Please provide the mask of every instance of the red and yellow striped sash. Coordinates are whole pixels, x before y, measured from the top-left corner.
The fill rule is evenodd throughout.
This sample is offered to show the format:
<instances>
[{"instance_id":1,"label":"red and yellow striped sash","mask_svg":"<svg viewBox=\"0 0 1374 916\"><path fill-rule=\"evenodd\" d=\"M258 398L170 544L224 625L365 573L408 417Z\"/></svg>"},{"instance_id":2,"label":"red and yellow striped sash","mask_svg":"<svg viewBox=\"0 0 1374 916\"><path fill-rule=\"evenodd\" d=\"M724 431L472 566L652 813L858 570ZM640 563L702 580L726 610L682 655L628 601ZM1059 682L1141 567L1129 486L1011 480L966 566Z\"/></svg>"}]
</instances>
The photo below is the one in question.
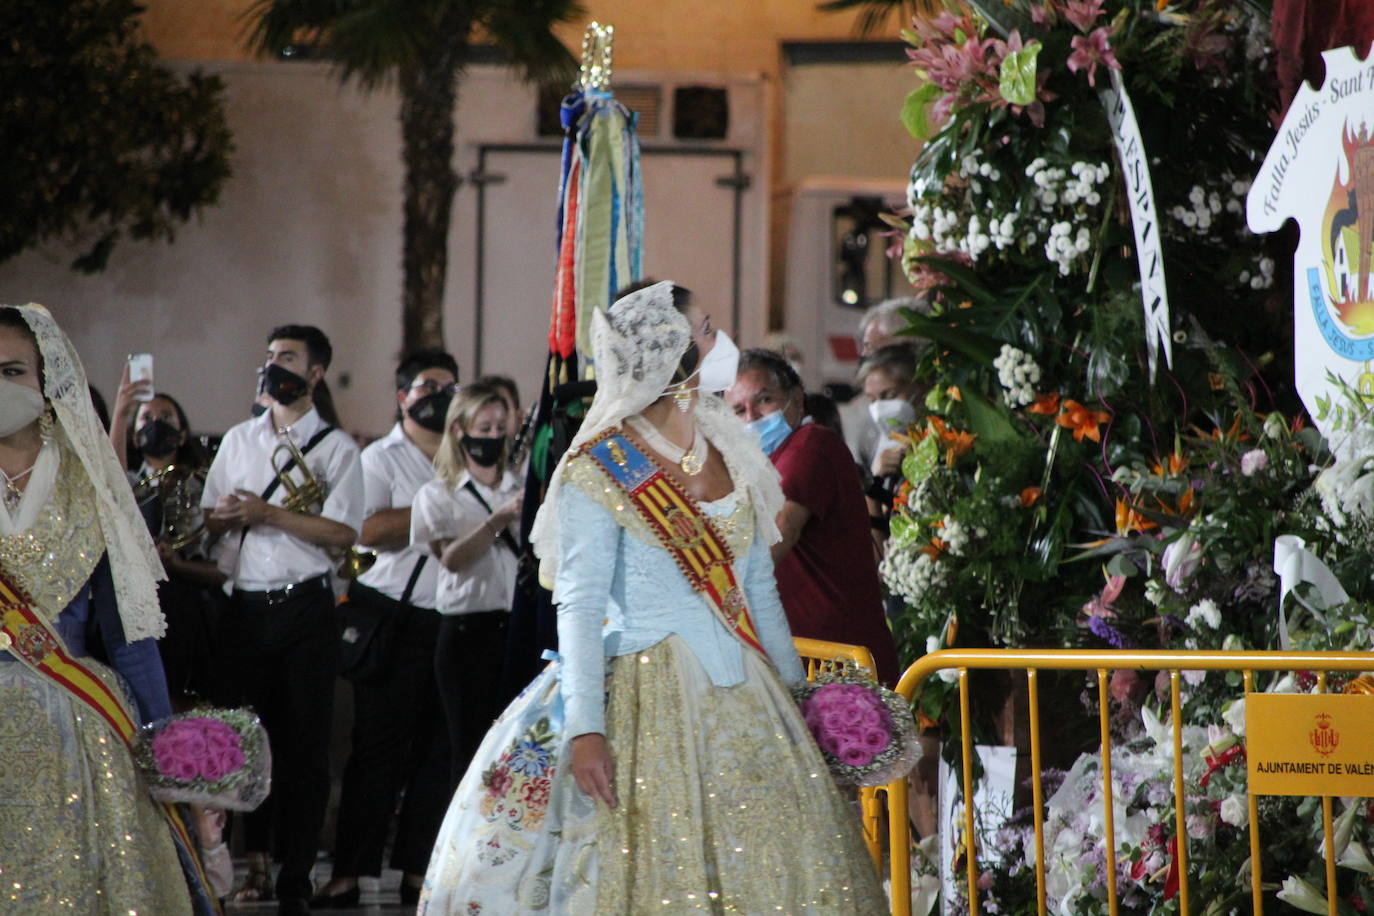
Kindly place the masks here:
<instances>
[{"instance_id":1,"label":"red and yellow striped sash","mask_svg":"<svg viewBox=\"0 0 1374 916\"><path fill-rule=\"evenodd\" d=\"M30 601L16 585L0 575L0 648L10 652L27 665L57 683L104 719L126 744L132 745L138 730L138 726L122 698L116 694L106 682L70 654L59 635L32 609Z\"/></svg>"},{"instance_id":2,"label":"red and yellow striped sash","mask_svg":"<svg viewBox=\"0 0 1374 916\"><path fill-rule=\"evenodd\" d=\"M626 497L676 563L695 591L701 595L720 621L745 644L766 657L759 635L734 572L732 551L713 523L701 510L695 500L648 455L619 433L612 430L587 444L586 450Z\"/></svg>"},{"instance_id":3,"label":"red and yellow striped sash","mask_svg":"<svg viewBox=\"0 0 1374 916\"><path fill-rule=\"evenodd\" d=\"M8 651L28 667L64 688L67 692L101 717L132 751L139 729L124 700L103 679L70 653L60 635L32 609L32 602L21 589L0 571L0 651ZM213 912L221 912L204 870L198 848L178 810L171 804L159 804L174 838L194 872L194 879L200 883L202 896Z\"/></svg>"}]
</instances>

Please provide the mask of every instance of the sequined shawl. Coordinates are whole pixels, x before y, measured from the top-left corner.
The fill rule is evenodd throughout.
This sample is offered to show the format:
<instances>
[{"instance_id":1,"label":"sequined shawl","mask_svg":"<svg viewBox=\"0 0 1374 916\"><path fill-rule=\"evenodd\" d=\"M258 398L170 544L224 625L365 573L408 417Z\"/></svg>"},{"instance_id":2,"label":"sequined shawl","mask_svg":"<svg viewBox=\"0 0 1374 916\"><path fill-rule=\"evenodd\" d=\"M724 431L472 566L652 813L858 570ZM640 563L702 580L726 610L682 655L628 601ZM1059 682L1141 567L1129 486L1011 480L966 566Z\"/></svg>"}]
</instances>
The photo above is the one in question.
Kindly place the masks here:
<instances>
[{"instance_id":1,"label":"sequined shawl","mask_svg":"<svg viewBox=\"0 0 1374 916\"><path fill-rule=\"evenodd\" d=\"M94 493L84 469L59 430L60 468L53 490L32 526L19 534L0 536L0 569L31 598L35 612L52 624L87 582L105 549Z\"/></svg>"}]
</instances>

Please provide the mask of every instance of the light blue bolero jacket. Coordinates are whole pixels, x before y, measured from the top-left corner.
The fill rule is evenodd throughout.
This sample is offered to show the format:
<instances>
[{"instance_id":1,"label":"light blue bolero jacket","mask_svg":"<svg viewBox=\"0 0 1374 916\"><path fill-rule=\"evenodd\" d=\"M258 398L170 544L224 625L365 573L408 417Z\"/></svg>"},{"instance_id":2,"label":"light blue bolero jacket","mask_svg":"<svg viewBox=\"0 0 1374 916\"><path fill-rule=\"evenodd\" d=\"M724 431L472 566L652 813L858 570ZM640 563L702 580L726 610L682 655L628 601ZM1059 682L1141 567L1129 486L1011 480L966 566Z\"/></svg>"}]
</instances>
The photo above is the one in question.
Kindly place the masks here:
<instances>
[{"instance_id":1,"label":"light blue bolero jacket","mask_svg":"<svg viewBox=\"0 0 1374 916\"><path fill-rule=\"evenodd\" d=\"M608 489L601 500L588 494L587 477L582 476L582 487L568 479L559 494L560 558L555 584L559 646L563 662L561 682L567 736L604 732L605 677L608 658L635 653L676 634L698 658L714 686L729 687L745 681L744 653L753 652L721 623L705 601L692 588L667 551L656 543L630 507ZM734 570L766 652L784 682L795 685L805 678L778 595L768 546L755 533L754 512L740 488L723 499L701 504L702 511L717 521L735 552Z\"/></svg>"}]
</instances>

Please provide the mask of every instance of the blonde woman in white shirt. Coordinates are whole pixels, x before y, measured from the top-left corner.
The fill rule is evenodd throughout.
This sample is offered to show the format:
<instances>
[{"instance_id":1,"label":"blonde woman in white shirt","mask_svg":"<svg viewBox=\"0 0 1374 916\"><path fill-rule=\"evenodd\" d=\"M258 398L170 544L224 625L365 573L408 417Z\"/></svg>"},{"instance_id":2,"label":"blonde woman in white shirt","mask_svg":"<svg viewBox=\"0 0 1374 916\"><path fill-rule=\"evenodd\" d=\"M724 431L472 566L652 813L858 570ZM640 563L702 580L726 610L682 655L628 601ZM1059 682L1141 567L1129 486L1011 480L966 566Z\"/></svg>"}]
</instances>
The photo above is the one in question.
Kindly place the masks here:
<instances>
[{"instance_id":1,"label":"blonde woman in white shirt","mask_svg":"<svg viewBox=\"0 0 1374 916\"><path fill-rule=\"evenodd\" d=\"M441 564L435 605L442 616L435 656L435 673L448 725L455 783L462 775L490 725L508 698L501 695L498 688L517 567L517 543L523 482L507 469L507 403L498 387L478 383L463 389L452 401L447 415L444 437L435 458L435 478L419 490L411 510L411 544L428 550Z\"/></svg>"}]
</instances>

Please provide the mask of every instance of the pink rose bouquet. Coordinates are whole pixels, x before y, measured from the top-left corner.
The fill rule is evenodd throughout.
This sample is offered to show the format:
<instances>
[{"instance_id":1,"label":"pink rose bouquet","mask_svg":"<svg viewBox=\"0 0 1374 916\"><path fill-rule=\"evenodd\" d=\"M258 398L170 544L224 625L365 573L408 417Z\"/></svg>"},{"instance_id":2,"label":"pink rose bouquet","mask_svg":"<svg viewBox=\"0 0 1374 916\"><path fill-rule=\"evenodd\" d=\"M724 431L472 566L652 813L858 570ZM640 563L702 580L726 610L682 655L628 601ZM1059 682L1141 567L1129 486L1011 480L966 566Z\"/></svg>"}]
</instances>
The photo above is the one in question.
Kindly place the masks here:
<instances>
[{"instance_id":1,"label":"pink rose bouquet","mask_svg":"<svg viewBox=\"0 0 1374 916\"><path fill-rule=\"evenodd\" d=\"M137 757L154 798L166 802L183 802L233 810L254 810L270 791L270 750L265 730L254 713L246 709L214 709L206 708L161 719L144 727L138 744Z\"/></svg>"},{"instance_id":2,"label":"pink rose bouquet","mask_svg":"<svg viewBox=\"0 0 1374 916\"><path fill-rule=\"evenodd\" d=\"M865 787L883 785L906 775L919 759L920 753L913 716L907 703L901 696L853 673L825 678L795 690L803 717L837 782L844 785Z\"/></svg>"}]
</instances>

